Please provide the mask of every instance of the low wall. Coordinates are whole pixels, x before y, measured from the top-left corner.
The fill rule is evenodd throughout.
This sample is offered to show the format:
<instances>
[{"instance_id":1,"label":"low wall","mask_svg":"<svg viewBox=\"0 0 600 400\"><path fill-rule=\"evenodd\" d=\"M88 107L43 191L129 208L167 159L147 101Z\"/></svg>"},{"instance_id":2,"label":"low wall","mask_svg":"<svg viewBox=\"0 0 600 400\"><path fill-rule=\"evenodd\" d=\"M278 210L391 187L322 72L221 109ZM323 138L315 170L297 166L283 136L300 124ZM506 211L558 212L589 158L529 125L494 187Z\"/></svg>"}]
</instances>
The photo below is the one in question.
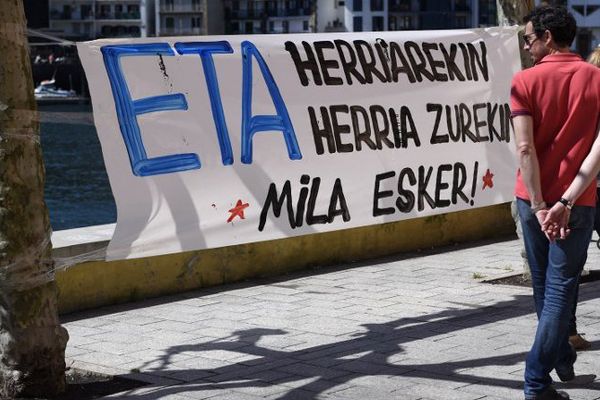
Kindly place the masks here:
<instances>
[{"instance_id":1,"label":"low wall","mask_svg":"<svg viewBox=\"0 0 600 400\"><path fill-rule=\"evenodd\" d=\"M76 261L79 254L89 254L74 265L57 273L56 279L59 287L59 311L64 313L180 292L259 277L274 276L309 268L345 263L450 244L505 236L514 233L514 224L510 212L510 205L505 204L391 223L242 245L129 260L111 261L83 261L95 258L99 260L115 226L92 227L53 233L54 258Z\"/></svg>"}]
</instances>

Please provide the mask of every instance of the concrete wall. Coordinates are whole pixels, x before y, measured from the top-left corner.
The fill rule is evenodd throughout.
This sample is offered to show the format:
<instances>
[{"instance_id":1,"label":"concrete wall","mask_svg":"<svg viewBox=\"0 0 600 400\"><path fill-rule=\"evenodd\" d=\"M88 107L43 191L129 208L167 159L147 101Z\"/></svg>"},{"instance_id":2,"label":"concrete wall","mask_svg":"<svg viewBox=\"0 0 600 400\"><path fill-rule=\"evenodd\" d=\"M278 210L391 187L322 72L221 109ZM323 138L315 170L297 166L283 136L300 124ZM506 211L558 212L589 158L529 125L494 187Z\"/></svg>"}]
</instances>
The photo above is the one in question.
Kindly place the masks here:
<instances>
[{"instance_id":1,"label":"concrete wall","mask_svg":"<svg viewBox=\"0 0 600 400\"><path fill-rule=\"evenodd\" d=\"M336 19L343 25L345 21L345 11L348 5L339 5L339 0L318 0L317 5L316 14L317 12L317 32L325 32L327 27L331 27ZM353 0L348 0L347 3L349 3ZM347 25L345 30L348 30Z\"/></svg>"},{"instance_id":2,"label":"concrete wall","mask_svg":"<svg viewBox=\"0 0 600 400\"><path fill-rule=\"evenodd\" d=\"M59 308L61 313L65 313L112 304L132 301L260 277L280 275L295 271L337 264L342 264L400 253L464 242L507 236L515 231L508 203L460 212L366 227L228 247L138 259L108 262L102 261L91 261L79 263L57 273L56 279L59 287ZM105 238L110 236L111 227L99 227L103 230L87 243L75 234L76 246L69 242L66 232L53 234L54 253L60 264L64 257L72 257L79 253L91 252L100 258Z\"/></svg>"}]
</instances>

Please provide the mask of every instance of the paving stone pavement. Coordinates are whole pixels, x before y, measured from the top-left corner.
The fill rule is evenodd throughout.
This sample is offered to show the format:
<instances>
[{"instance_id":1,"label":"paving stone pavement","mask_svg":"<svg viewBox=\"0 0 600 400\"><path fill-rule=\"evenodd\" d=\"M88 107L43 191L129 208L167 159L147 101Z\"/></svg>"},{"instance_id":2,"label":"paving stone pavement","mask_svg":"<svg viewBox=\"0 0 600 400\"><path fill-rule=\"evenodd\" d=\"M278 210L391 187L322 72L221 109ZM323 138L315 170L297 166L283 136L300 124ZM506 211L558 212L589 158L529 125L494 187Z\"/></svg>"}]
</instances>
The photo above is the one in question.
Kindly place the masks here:
<instances>
[{"instance_id":1,"label":"paving stone pavement","mask_svg":"<svg viewBox=\"0 0 600 400\"><path fill-rule=\"evenodd\" d=\"M522 269L517 239L449 247L347 265L316 269L307 273L189 292L178 295L68 315L62 319L71 336L67 349L67 366L144 381L147 386L106 397L117 399L209 399L213 400L238 399L329 399L476 400L521 399L525 355L531 345L536 325L530 288L484 283L482 279L502 276ZM600 374L600 281L582 284L577 315L579 329L593 345L592 350L580 353L576 368L578 374ZM600 399L600 380L586 384L556 385L569 392L572 399ZM586 269L600 269L600 250L592 242Z\"/></svg>"}]
</instances>

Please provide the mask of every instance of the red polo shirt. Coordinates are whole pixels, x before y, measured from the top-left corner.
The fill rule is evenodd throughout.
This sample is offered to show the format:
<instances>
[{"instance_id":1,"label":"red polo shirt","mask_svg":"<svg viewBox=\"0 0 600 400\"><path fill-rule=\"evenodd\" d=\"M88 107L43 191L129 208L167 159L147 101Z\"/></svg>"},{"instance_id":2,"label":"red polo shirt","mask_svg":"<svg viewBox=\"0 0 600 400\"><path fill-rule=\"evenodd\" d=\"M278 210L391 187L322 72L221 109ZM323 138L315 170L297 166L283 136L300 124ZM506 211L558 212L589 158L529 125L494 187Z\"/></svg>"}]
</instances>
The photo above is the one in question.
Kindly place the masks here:
<instances>
[{"instance_id":1,"label":"red polo shirt","mask_svg":"<svg viewBox=\"0 0 600 400\"><path fill-rule=\"evenodd\" d=\"M559 53L546 56L534 67L521 71L514 76L511 89L511 104L512 116L529 115L533 118L533 126L534 142L540 166L541 187L544 200L549 203L558 201L575 178L596 137L600 112L600 68L587 63L578 55L571 53ZM576 205L595 206L596 182L592 182L582 195L576 201ZM516 183L515 194L519 198L530 200L519 170Z\"/></svg>"}]
</instances>

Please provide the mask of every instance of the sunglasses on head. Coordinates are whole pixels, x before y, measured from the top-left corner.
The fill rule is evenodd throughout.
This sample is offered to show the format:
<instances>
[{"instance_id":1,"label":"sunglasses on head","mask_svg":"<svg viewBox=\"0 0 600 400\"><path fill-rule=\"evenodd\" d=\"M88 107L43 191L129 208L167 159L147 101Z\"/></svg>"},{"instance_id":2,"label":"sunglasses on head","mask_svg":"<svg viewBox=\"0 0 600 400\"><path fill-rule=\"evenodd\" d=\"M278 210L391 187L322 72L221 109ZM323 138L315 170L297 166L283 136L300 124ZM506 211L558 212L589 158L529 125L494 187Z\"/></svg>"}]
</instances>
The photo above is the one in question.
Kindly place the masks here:
<instances>
[{"instance_id":1,"label":"sunglasses on head","mask_svg":"<svg viewBox=\"0 0 600 400\"><path fill-rule=\"evenodd\" d=\"M522 37L525 43L525 44L530 45L534 43L538 38L536 34L537 33L531 33L527 34L523 34ZM536 36L532 39L529 39L534 35Z\"/></svg>"}]
</instances>

